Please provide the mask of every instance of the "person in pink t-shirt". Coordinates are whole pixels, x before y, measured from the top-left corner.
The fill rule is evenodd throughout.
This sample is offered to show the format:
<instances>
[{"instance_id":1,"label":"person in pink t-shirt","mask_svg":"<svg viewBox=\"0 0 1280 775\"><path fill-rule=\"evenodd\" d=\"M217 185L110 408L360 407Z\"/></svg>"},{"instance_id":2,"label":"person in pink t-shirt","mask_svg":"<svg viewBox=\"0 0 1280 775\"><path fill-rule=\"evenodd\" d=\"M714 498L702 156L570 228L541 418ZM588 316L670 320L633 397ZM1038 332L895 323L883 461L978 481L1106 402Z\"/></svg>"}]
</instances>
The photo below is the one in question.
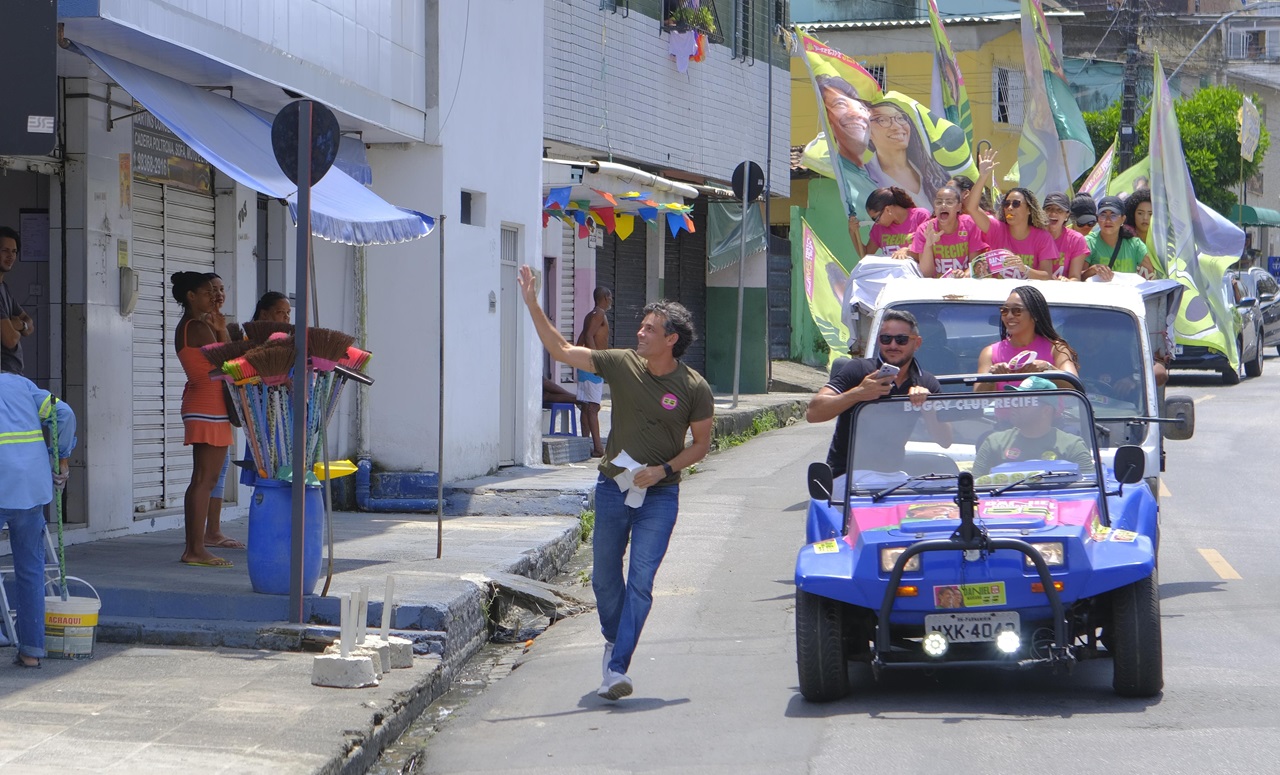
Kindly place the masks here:
<instances>
[{"instance_id":1,"label":"person in pink t-shirt","mask_svg":"<svg viewBox=\"0 0 1280 775\"><path fill-rule=\"evenodd\" d=\"M1045 228L1046 221L1034 194L1026 188L1014 188L1007 192L1000 204L999 211L1002 221L994 220L980 208L979 203L971 196L965 204L966 211L982 232L989 249L1005 249L1021 257L1025 266L1032 270L1042 263L1052 263L1057 260L1059 251L1052 237ZM996 150L988 150L981 155L979 165L980 177L975 187L980 189L990 184L996 165Z\"/></svg>"},{"instance_id":2,"label":"person in pink t-shirt","mask_svg":"<svg viewBox=\"0 0 1280 775\"><path fill-rule=\"evenodd\" d=\"M967 275L970 261L987 248L972 218L959 213L963 196L958 186L947 184L937 190L934 201L935 217L925 221L914 233L910 253L920 264L923 277L961 277Z\"/></svg>"},{"instance_id":3,"label":"person in pink t-shirt","mask_svg":"<svg viewBox=\"0 0 1280 775\"><path fill-rule=\"evenodd\" d=\"M1073 229L1067 228L1067 224L1070 214L1070 202L1064 193L1054 193L1046 196L1043 209L1047 222L1047 228L1058 249L1058 257L1053 263L1038 263L1030 274L1031 279L1054 279L1079 281L1086 265L1090 250L1086 239Z\"/></svg>"},{"instance_id":4,"label":"person in pink t-shirt","mask_svg":"<svg viewBox=\"0 0 1280 775\"><path fill-rule=\"evenodd\" d=\"M869 196L866 205L866 211L875 222L870 231L868 242L864 247L860 242L855 221L851 221L850 230L860 257L876 253L887 248L894 257L908 259L909 247L914 233L920 224L932 216L927 209L917 207L909 193L897 187L875 189Z\"/></svg>"},{"instance_id":5,"label":"person in pink t-shirt","mask_svg":"<svg viewBox=\"0 0 1280 775\"><path fill-rule=\"evenodd\" d=\"M1078 375L1079 358L1075 351L1056 331L1047 302L1041 292L1032 285L1015 287L1000 308L1000 340L984 348L979 355L978 374L1026 374L1056 370ZM984 382L974 387L977 392L1000 390L1013 382ZM1034 353L1027 362L1021 361L1025 350ZM1058 382L1059 387L1071 389L1070 383Z\"/></svg>"}]
</instances>

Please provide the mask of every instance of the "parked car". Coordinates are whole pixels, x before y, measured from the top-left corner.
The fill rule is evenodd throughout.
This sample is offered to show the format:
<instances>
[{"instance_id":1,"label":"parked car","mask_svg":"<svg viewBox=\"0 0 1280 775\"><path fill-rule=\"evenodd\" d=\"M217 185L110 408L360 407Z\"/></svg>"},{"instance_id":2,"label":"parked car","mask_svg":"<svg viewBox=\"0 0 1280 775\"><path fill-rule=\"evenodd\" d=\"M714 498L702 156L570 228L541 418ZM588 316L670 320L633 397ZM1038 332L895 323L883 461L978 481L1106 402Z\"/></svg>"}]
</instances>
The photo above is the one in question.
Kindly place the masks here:
<instances>
[{"instance_id":1,"label":"parked car","mask_svg":"<svg viewBox=\"0 0 1280 775\"><path fill-rule=\"evenodd\" d=\"M1257 315L1260 319L1262 348L1275 347L1280 354L1280 298L1280 283L1268 272L1258 266L1239 272L1239 279L1245 285L1246 296L1257 299Z\"/></svg>"},{"instance_id":2,"label":"parked car","mask_svg":"<svg viewBox=\"0 0 1280 775\"><path fill-rule=\"evenodd\" d=\"M1120 446L1108 466L1099 455L1094 411L1079 381L1064 372L1047 372L1075 386L1070 390L1026 380L1016 392L936 393L916 408L906 396L854 405L847 467L837 480L825 462L810 465L806 544L798 553L795 572L797 667L801 694L809 701L833 701L850 693L849 661L869 662L876 676L897 668L935 669L992 666L1013 670L1042 667L1065 673L1080 659L1111 658L1114 690L1122 696L1151 697L1163 688L1160 603L1155 571L1158 542L1157 504L1143 477L1144 453L1138 446ZM972 380L995 381L999 376L941 378L972 388ZM909 436L913 444L891 451L885 439ZM1043 428L1056 439L1049 447L1022 442L1046 438Z\"/></svg>"},{"instance_id":3,"label":"parked car","mask_svg":"<svg viewBox=\"0 0 1280 775\"><path fill-rule=\"evenodd\" d=\"M1220 371L1224 384L1231 385L1239 383L1244 376L1254 377L1262 375L1264 355L1261 334L1261 322L1257 307L1257 298L1249 296L1237 272L1224 273L1222 290L1224 302L1232 314L1233 331L1239 355L1238 367L1232 368L1226 354L1213 347L1180 344L1175 347L1174 358L1169 369L1208 370Z\"/></svg>"}]
</instances>

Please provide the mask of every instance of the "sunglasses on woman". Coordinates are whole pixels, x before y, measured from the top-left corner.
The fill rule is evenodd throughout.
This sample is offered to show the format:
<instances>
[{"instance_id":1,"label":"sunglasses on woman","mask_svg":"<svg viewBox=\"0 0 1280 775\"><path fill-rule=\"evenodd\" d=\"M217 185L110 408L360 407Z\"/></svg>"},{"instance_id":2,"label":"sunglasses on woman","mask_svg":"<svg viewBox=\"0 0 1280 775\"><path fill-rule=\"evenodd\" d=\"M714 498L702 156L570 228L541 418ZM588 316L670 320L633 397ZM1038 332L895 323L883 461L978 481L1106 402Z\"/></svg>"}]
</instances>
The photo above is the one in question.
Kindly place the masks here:
<instances>
[{"instance_id":1,"label":"sunglasses on woman","mask_svg":"<svg viewBox=\"0 0 1280 775\"><path fill-rule=\"evenodd\" d=\"M878 336L880 345L888 345L892 343L895 343L901 346L907 345L911 339L911 335L900 334L896 335L882 334Z\"/></svg>"},{"instance_id":2,"label":"sunglasses on woman","mask_svg":"<svg viewBox=\"0 0 1280 775\"><path fill-rule=\"evenodd\" d=\"M998 309L1001 316L1006 316L1011 315L1015 317L1020 317L1025 312L1026 308L1021 306L1003 306Z\"/></svg>"},{"instance_id":3,"label":"sunglasses on woman","mask_svg":"<svg viewBox=\"0 0 1280 775\"><path fill-rule=\"evenodd\" d=\"M1023 203L1021 200L1008 200L1003 203L1003 207L1007 209L1010 208L1014 209L1018 209L1022 207Z\"/></svg>"}]
</instances>

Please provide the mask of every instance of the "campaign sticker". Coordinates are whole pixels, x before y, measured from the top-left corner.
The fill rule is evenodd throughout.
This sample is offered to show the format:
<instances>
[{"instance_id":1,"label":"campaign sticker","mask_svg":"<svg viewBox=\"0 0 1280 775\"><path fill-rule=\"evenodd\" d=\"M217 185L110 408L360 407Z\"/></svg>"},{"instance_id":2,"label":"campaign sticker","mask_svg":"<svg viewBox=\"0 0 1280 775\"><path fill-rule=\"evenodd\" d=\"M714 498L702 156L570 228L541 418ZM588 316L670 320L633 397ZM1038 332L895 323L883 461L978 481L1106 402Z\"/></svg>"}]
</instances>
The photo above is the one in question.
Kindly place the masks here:
<instances>
[{"instance_id":1,"label":"campaign sticker","mask_svg":"<svg viewBox=\"0 0 1280 775\"><path fill-rule=\"evenodd\" d=\"M838 551L838 545L836 539L830 538L813 544L813 548L815 553L819 554L834 553Z\"/></svg>"},{"instance_id":2,"label":"campaign sticker","mask_svg":"<svg viewBox=\"0 0 1280 775\"><path fill-rule=\"evenodd\" d=\"M1119 529L1111 531L1109 540L1115 542L1135 542L1138 535L1136 532L1127 530L1120 530Z\"/></svg>"},{"instance_id":3,"label":"campaign sticker","mask_svg":"<svg viewBox=\"0 0 1280 775\"><path fill-rule=\"evenodd\" d=\"M678 405L678 399L673 393L665 393L661 399L661 406L668 411L676 409Z\"/></svg>"},{"instance_id":4,"label":"campaign sticker","mask_svg":"<svg viewBox=\"0 0 1280 775\"><path fill-rule=\"evenodd\" d=\"M1092 540L1096 542L1103 542L1107 540L1112 528L1102 525L1097 514L1095 513L1089 525L1089 533Z\"/></svg>"},{"instance_id":5,"label":"campaign sticker","mask_svg":"<svg viewBox=\"0 0 1280 775\"><path fill-rule=\"evenodd\" d=\"M964 607L968 608L977 607L1006 605L1005 585L1003 581L978 584L961 584L960 588L963 598Z\"/></svg>"}]
</instances>

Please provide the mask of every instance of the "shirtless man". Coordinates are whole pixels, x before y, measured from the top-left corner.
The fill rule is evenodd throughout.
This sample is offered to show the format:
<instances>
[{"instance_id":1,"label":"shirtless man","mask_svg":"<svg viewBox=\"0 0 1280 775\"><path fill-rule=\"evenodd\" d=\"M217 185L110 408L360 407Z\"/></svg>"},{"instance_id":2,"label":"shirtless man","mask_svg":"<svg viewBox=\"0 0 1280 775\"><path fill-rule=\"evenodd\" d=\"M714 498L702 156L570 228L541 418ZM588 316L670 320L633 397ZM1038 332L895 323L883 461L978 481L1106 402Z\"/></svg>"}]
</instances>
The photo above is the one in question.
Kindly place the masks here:
<instances>
[{"instance_id":1,"label":"shirtless man","mask_svg":"<svg viewBox=\"0 0 1280 775\"><path fill-rule=\"evenodd\" d=\"M579 369L577 373L577 399L581 407L583 437L590 437L593 442L591 457L603 457L604 449L601 439L599 419L604 381L599 375ZM605 313L612 305L612 292L604 287L597 287L593 293L595 306L584 318L582 331L575 345L594 350L604 350L609 348L609 324Z\"/></svg>"}]
</instances>

